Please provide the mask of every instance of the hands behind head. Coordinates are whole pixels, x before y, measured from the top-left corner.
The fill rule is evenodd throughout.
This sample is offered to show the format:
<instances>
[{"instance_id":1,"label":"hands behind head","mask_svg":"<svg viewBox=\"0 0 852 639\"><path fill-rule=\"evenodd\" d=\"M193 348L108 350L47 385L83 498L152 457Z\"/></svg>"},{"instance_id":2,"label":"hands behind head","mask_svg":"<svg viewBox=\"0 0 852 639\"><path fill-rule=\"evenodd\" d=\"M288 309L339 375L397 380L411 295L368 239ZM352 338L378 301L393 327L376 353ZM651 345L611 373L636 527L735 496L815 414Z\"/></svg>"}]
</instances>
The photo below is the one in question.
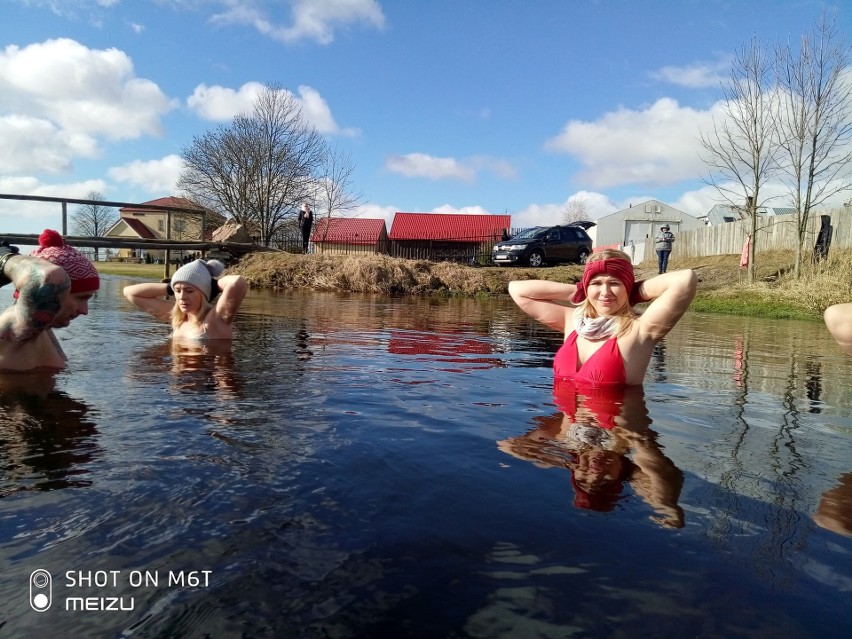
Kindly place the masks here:
<instances>
[{"instance_id":1,"label":"hands behind head","mask_svg":"<svg viewBox=\"0 0 852 639\"><path fill-rule=\"evenodd\" d=\"M634 284L629 294L629 303L632 307L637 304L646 302L651 301L643 296L640 289L645 280L637 280Z\"/></svg>"}]
</instances>

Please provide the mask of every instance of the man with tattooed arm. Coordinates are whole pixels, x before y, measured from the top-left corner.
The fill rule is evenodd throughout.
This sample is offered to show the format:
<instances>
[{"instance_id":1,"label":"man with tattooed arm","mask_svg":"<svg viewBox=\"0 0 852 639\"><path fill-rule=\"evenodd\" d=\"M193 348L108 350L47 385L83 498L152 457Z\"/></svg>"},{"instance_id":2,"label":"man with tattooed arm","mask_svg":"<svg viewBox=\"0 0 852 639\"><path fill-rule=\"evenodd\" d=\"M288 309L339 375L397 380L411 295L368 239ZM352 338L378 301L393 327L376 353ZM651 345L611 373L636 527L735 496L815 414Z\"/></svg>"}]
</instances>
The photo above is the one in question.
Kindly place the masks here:
<instances>
[{"instance_id":1,"label":"man with tattooed arm","mask_svg":"<svg viewBox=\"0 0 852 639\"><path fill-rule=\"evenodd\" d=\"M46 230L39 236L39 247L30 256L20 255L17 248L4 243L0 247L0 286L11 283L15 289L13 304L0 314L0 372L60 369L65 367L67 359L58 341L53 333L53 329L67 327L77 316L88 314L88 303L99 286L99 276L93 265L77 250L65 244L60 234L52 230Z\"/></svg>"}]
</instances>

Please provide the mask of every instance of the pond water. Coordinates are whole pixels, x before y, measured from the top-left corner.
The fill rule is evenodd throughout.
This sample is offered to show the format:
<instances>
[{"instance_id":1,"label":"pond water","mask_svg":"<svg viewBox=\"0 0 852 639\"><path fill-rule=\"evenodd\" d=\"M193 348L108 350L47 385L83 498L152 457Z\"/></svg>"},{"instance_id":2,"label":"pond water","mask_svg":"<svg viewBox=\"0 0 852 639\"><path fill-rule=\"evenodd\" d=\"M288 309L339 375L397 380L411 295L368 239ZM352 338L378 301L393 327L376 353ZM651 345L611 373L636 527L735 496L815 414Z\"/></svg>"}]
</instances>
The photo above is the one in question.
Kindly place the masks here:
<instances>
[{"instance_id":1,"label":"pond water","mask_svg":"<svg viewBox=\"0 0 852 639\"><path fill-rule=\"evenodd\" d=\"M843 355L820 324L688 314L656 351L642 392L586 397L552 385L551 361L560 338L526 319L508 299L417 299L328 294L251 292L241 312L232 349L191 352L171 348L165 327L129 306L119 295L125 280L106 277L88 315L58 334L71 362L69 369L55 376L23 375L3 380L0 416L0 637L692 637L852 637L852 358ZM40 569L50 576L48 610L34 611L31 575Z\"/></svg>"}]
</instances>

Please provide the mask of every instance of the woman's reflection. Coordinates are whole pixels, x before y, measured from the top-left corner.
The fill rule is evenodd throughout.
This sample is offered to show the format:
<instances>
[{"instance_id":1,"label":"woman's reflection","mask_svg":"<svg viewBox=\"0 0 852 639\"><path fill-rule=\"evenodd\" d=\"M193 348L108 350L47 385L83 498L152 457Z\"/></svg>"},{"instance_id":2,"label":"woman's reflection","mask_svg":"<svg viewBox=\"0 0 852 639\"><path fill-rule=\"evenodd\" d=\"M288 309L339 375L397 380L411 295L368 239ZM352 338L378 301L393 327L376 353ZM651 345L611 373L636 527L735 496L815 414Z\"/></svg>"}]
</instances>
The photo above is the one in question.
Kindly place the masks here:
<instances>
[{"instance_id":1,"label":"woman's reflection","mask_svg":"<svg viewBox=\"0 0 852 639\"><path fill-rule=\"evenodd\" d=\"M684 524L684 514L678 503L683 484L683 474L661 450L657 433L650 428L650 421L641 385L610 389L582 388L569 383L558 382L554 389L554 398L561 411L551 416L534 418L537 426L522 436L499 441L500 450L543 467L564 467L570 469L575 506L603 512L612 510L622 495L625 482L655 511L654 521L668 527L681 528Z\"/></svg>"},{"instance_id":2,"label":"woman's reflection","mask_svg":"<svg viewBox=\"0 0 852 639\"><path fill-rule=\"evenodd\" d=\"M852 473L845 473L839 477L836 486L825 492L822 496L816 512L813 518L816 524L823 528L845 536L852 536Z\"/></svg>"},{"instance_id":3,"label":"woman's reflection","mask_svg":"<svg viewBox=\"0 0 852 639\"><path fill-rule=\"evenodd\" d=\"M92 483L83 477L88 473L86 465L98 456L100 449L95 440L97 429L87 405L55 389L55 375L44 373L18 373L0 376L0 473L0 498L22 491L33 490L54 490L63 488L88 486Z\"/></svg>"},{"instance_id":4,"label":"woman's reflection","mask_svg":"<svg viewBox=\"0 0 852 639\"><path fill-rule=\"evenodd\" d=\"M175 390L207 393L216 395L218 399L226 400L240 398L244 384L234 369L234 358L230 340L169 340L146 349L140 353L140 359L127 374L138 380L157 379L164 373L171 373L170 387Z\"/></svg>"}]
</instances>

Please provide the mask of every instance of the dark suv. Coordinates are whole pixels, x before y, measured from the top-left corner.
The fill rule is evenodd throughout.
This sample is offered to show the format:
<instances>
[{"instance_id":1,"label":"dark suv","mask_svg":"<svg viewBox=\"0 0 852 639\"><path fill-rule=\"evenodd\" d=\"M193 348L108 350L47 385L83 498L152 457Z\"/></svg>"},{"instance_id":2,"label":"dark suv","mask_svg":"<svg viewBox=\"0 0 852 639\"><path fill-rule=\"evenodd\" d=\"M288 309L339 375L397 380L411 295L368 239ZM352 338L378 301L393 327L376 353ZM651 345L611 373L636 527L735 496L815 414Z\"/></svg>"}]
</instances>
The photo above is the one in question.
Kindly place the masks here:
<instances>
[{"instance_id":1,"label":"dark suv","mask_svg":"<svg viewBox=\"0 0 852 639\"><path fill-rule=\"evenodd\" d=\"M534 267L561 262L575 262L583 265L592 250L592 241L585 229L595 225L591 222L575 222L564 226L536 227L525 230L510 238L494 245L491 259L493 264L527 264Z\"/></svg>"}]
</instances>

